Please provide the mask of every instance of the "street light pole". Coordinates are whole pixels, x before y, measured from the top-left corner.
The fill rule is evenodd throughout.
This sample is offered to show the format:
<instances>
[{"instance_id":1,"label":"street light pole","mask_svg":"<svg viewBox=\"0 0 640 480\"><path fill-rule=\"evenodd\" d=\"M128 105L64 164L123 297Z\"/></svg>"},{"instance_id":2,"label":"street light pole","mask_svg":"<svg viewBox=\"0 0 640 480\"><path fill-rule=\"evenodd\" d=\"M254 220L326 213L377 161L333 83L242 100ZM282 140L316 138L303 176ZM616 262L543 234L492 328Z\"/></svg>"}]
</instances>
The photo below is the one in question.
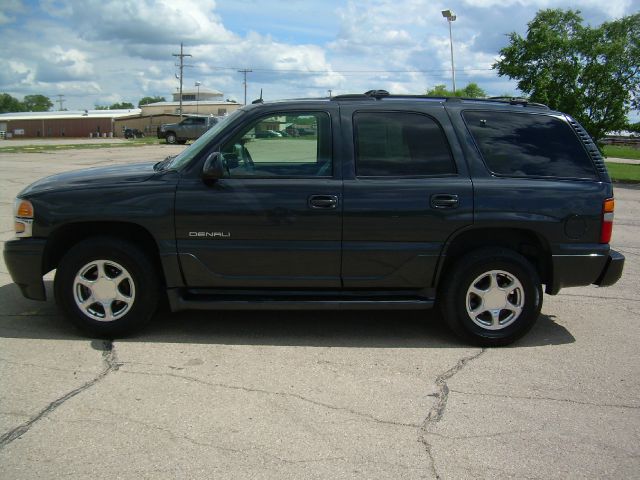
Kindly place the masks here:
<instances>
[{"instance_id":1,"label":"street light pole","mask_svg":"<svg viewBox=\"0 0 640 480\"><path fill-rule=\"evenodd\" d=\"M449 26L450 40L451 67L452 71L452 78L453 92L455 95L456 89L455 78L454 55L453 49L452 30L452 22L456 20L457 16L450 10L442 10L442 16L446 18Z\"/></svg>"},{"instance_id":2,"label":"street light pole","mask_svg":"<svg viewBox=\"0 0 640 480\"><path fill-rule=\"evenodd\" d=\"M198 114L199 98L199 88L201 84L201 82L196 80L195 85L197 88L196 106L196 114Z\"/></svg>"}]
</instances>

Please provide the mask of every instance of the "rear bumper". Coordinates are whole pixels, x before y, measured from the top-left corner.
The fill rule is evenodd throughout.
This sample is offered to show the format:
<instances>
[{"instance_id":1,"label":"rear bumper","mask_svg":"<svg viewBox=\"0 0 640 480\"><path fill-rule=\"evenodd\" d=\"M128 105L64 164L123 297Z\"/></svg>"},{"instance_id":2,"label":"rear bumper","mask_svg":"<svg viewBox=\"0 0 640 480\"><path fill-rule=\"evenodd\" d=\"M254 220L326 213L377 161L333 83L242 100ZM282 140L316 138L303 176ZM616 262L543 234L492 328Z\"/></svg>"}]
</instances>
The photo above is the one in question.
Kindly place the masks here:
<instances>
[{"instance_id":1,"label":"rear bumper","mask_svg":"<svg viewBox=\"0 0 640 480\"><path fill-rule=\"evenodd\" d=\"M585 286L593 284L600 286L609 286L615 284L621 276L624 265L624 256L614 250L610 250L608 245L600 245L580 251L565 252L552 255L552 269L551 282L546 285L545 293L553 295L557 294L561 288L580 286Z\"/></svg>"},{"instance_id":2,"label":"rear bumper","mask_svg":"<svg viewBox=\"0 0 640 480\"><path fill-rule=\"evenodd\" d=\"M45 239L26 238L7 241L4 246L4 258L9 272L13 280L18 286L24 297L35 300L46 300L46 294L42 277L44 252L46 243Z\"/></svg>"},{"instance_id":3,"label":"rear bumper","mask_svg":"<svg viewBox=\"0 0 640 480\"><path fill-rule=\"evenodd\" d=\"M612 250L609 255L607 263L600 276L594 283L601 287L613 285L621 278L625 260L624 256L618 252Z\"/></svg>"}]
</instances>

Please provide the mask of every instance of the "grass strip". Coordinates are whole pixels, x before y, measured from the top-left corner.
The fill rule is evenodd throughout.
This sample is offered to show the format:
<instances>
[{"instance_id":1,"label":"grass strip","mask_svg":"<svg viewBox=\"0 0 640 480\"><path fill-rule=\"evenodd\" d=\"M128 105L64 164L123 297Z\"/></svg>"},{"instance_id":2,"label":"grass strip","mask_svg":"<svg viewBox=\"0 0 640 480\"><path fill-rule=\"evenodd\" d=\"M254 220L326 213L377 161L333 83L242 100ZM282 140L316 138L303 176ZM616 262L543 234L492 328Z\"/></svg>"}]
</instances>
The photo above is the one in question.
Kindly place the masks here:
<instances>
[{"instance_id":1,"label":"grass strip","mask_svg":"<svg viewBox=\"0 0 640 480\"><path fill-rule=\"evenodd\" d=\"M624 164L607 162L606 164L610 176L613 181L625 183L640 183L640 164Z\"/></svg>"},{"instance_id":2,"label":"grass strip","mask_svg":"<svg viewBox=\"0 0 640 480\"><path fill-rule=\"evenodd\" d=\"M55 150L76 149L95 149L110 148L137 147L165 143L164 140L160 140L156 138L145 138L119 143L109 143L108 141L104 143L85 143L56 145L54 144L32 145L24 146L0 146L0 153L37 153Z\"/></svg>"},{"instance_id":3,"label":"grass strip","mask_svg":"<svg viewBox=\"0 0 640 480\"><path fill-rule=\"evenodd\" d=\"M621 146L607 145L602 148L606 157L620 158L629 159L640 159L640 149L635 147L627 146Z\"/></svg>"}]
</instances>

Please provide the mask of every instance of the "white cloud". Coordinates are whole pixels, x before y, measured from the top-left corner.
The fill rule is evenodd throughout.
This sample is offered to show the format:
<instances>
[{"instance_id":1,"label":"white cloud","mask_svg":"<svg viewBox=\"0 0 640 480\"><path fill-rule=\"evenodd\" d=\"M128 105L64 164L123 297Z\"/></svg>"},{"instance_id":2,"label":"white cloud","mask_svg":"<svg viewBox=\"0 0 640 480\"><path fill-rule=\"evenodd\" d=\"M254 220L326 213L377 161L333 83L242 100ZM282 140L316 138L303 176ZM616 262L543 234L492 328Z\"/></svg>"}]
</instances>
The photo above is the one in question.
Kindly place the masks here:
<instances>
[{"instance_id":1,"label":"white cloud","mask_svg":"<svg viewBox=\"0 0 640 480\"><path fill-rule=\"evenodd\" d=\"M49 5L49 10L58 16L70 20L76 27L83 38L95 40L117 40L124 44L133 43L151 45L166 44L207 42L212 43L223 43L232 39L234 35L225 29L219 17L214 12L216 3L212 0L86 0L80 2L68 0L59 5Z\"/></svg>"},{"instance_id":2,"label":"white cloud","mask_svg":"<svg viewBox=\"0 0 640 480\"><path fill-rule=\"evenodd\" d=\"M178 88L174 55L184 41L188 67L184 71L185 86L200 80L203 86L223 91L226 97L243 98L241 67L254 69L248 76L249 98L255 98L263 87L265 99L325 95L329 88L336 94L382 88L399 93L420 93L436 84L450 84L449 27L439 11L449 7L459 15L453 26L457 81L462 87L473 80L490 93L499 94L515 90L515 83L488 70L506 41L505 34L512 31L523 33L538 8L580 8L588 22L597 24L619 14L634 13L632 0L605 2L585 0L578 5L572 0L373 0L366 2L327 0L320 6L302 1L253 2L245 1L219 5L212 0L40 0L40 9L26 8L18 0L2 0L0 19L5 47L0 64L0 90L16 94L42 93L47 95L66 94L69 108L89 108L108 99L135 103L145 95L169 96Z\"/></svg>"}]
</instances>

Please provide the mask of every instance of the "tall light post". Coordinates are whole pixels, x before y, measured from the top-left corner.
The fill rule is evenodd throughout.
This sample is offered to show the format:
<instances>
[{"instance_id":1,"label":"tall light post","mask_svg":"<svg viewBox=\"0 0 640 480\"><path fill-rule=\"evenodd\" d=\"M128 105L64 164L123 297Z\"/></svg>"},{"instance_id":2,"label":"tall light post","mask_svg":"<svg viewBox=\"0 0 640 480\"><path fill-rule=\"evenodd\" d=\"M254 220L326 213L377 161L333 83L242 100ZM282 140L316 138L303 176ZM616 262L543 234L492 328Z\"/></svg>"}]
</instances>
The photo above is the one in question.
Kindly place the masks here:
<instances>
[{"instance_id":1,"label":"tall light post","mask_svg":"<svg viewBox=\"0 0 640 480\"><path fill-rule=\"evenodd\" d=\"M450 10L442 10L442 16L446 18L448 22L449 27L450 39L451 63L452 75L453 93L455 94L456 90L455 79L454 54L453 52L452 29L452 25L451 27L452 22L456 20L457 16Z\"/></svg>"},{"instance_id":2,"label":"tall light post","mask_svg":"<svg viewBox=\"0 0 640 480\"><path fill-rule=\"evenodd\" d=\"M196 105L196 114L198 114L199 96L199 88L201 84L201 82L196 80L195 85L197 88Z\"/></svg>"}]
</instances>

